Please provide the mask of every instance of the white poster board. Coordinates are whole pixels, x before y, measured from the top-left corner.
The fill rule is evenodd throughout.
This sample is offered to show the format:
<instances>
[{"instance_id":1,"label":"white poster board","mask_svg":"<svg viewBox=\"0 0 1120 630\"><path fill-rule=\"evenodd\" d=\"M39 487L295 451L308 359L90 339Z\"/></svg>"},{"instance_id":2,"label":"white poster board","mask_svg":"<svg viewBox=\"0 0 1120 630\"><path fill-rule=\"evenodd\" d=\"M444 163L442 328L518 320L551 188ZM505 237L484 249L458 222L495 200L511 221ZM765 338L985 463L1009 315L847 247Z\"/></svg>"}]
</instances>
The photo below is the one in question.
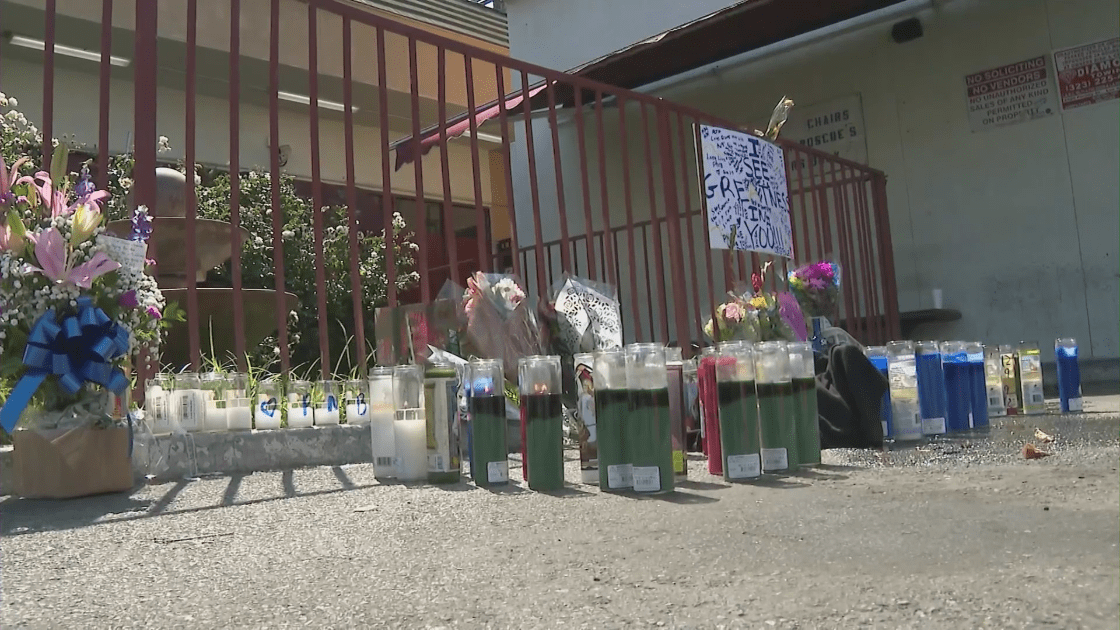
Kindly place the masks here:
<instances>
[{"instance_id":1,"label":"white poster board","mask_svg":"<svg viewBox=\"0 0 1120 630\"><path fill-rule=\"evenodd\" d=\"M973 132L1035 120L1054 114L1058 108L1057 96L1052 81L1052 73L1047 54L1034 58L970 74L965 77L968 106L968 119Z\"/></svg>"},{"instance_id":2,"label":"white poster board","mask_svg":"<svg viewBox=\"0 0 1120 630\"><path fill-rule=\"evenodd\" d=\"M709 246L714 249L730 249L752 251L792 258L792 234L785 164L782 149L756 135L700 124L703 191L708 213Z\"/></svg>"}]
</instances>

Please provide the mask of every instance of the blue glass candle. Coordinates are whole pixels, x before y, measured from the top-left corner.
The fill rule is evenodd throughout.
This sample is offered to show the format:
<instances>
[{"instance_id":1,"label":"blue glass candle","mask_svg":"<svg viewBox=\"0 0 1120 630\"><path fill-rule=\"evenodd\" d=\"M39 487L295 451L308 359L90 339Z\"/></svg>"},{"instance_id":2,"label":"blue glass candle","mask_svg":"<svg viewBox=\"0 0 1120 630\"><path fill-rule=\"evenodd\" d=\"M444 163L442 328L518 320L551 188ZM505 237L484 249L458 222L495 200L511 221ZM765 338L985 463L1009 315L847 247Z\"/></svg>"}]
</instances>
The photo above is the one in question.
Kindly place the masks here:
<instances>
[{"instance_id":1,"label":"blue glass candle","mask_svg":"<svg viewBox=\"0 0 1120 630\"><path fill-rule=\"evenodd\" d=\"M923 435L940 435L946 433L946 390L942 359L938 342L934 341L921 341L916 343L916 365L919 405L922 418Z\"/></svg>"},{"instance_id":2,"label":"blue glass candle","mask_svg":"<svg viewBox=\"0 0 1120 630\"><path fill-rule=\"evenodd\" d=\"M1073 338L1058 338L1055 344L1055 349L1061 412L1079 412L1083 410L1077 341Z\"/></svg>"},{"instance_id":3,"label":"blue glass candle","mask_svg":"<svg viewBox=\"0 0 1120 630\"><path fill-rule=\"evenodd\" d=\"M889 380L889 358L886 346L873 346L866 349L866 355L873 365L877 369ZM884 440L893 438L893 429L890 392L888 388L883 397L880 416L882 424Z\"/></svg>"},{"instance_id":4,"label":"blue glass candle","mask_svg":"<svg viewBox=\"0 0 1120 630\"><path fill-rule=\"evenodd\" d=\"M955 341L941 343L941 354L944 376L946 401L945 416L946 432L951 433L962 433L970 428L970 414L972 401L970 379L970 368L964 342Z\"/></svg>"},{"instance_id":5,"label":"blue glass candle","mask_svg":"<svg viewBox=\"0 0 1120 630\"><path fill-rule=\"evenodd\" d=\"M986 380L986 368L984 346L978 342L969 342L965 345L968 361L971 398L971 428L977 430L985 430L989 427L988 407L989 401Z\"/></svg>"}]
</instances>

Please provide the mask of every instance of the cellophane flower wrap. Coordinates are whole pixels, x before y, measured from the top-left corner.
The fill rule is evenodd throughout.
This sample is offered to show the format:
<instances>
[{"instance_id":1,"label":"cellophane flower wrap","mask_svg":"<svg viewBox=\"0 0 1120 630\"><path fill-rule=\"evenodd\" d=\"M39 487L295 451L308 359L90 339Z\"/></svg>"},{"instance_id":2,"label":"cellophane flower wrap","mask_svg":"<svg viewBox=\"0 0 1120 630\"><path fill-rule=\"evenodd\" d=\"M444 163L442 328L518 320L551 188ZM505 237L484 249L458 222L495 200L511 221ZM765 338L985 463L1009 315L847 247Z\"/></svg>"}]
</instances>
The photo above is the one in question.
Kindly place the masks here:
<instances>
[{"instance_id":1,"label":"cellophane flower wrap","mask_svg":"<svg viewBox=\"0 0 1120 630\"><path fill-rule=\"evenodd\" d=\"M144 348L158 349L165 301L153 277L146 272L146 239L151 229L143 206L133 214L133 236L129 241L106 236L102 208L109 194L95 189L85 168L72 191L64 171L67 155L64 145L53 156L54 172L35 171L25 175L30 158L20 157L9 167L0 155L0 351L0 391L6 399L0 415L5 430L11 432L24 410L30 409L47 427L88 420L91 415L73 412L105 399L107 391L122 395L130 384L122 369Z\"/></svg>"},{"instance_id":2,"label":"cellophane flower wrap","mask_svg":"<svg viewBox=\"0 0 1120 630\"><path fill-rule=\"evenodd\" d=\"M569 274L554 285L549 318L554 329L553 344L557 352L564 356L571 356L575 354L622 347L622 332L621 309L616 290L612 286Z\"/></svg>"},{"instance_id":3,"label":"cellophane flower wrap","mask_svg":"<svg viewBox=\"0 0 1120 630\"><path fill-rule=\"evenodd\" d=\"M524 289L518 279L514 275L476 272L468 280L462 299L462 311L465 322L465 333L460 340L464 355L502 360L507 381L517 383L518 360L523 357L541 354L544 349L541 327Z\"/></svg>"},{"instance_id":4,"label":"cellophane flower wrap","mask_svg":"<svg viewBox=\"0 0 1120 630\"><path fill-rule=\"evenodd\" d=\"M763 291L765 276L772 265L768 261L760 274L753 274L751 290L742 287L728 293L730 300L717 307L715 325L710 318L704 329L705 334L715 342L741 340L754 342L765 341L806 341L807 334L804 316L797 300L788 292L777 291L771 292Z\"/></svg>"},{"instance_id":5,"label":"cellophane flower wrap","mask_svg":"<svg viewBox=\"0 0 1120 630\"><path fill-rule=\"evenodd\" d=\"M805 314L810 317L833 317L837 311L841 278L841 269L838 264L828 261L819 261L795 269L788 274L789 287Z\"/></svg>"}]
</instances>

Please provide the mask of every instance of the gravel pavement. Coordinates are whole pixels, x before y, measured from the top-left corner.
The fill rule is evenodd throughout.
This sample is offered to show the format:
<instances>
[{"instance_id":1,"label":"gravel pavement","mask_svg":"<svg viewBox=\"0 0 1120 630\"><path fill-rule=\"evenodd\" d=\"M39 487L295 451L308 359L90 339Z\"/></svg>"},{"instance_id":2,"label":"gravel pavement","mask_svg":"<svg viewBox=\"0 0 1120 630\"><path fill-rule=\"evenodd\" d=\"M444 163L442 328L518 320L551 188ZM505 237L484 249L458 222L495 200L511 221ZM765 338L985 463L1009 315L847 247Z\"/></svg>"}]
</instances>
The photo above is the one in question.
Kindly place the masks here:
<instances>
[{"instance_id":1,"label":"gravel pavement","mask_svg":"<svg viewBox=\"0 0 1120 630\"><path fill-rule=\"evenodd\" d=\"M378 483L366 465L201 479L143 487L132 493L58 502L9 499L0 504L0 531L3 535L1 625L5 628L627 628L1117 628L1120 621L1120 397L1091 399L1088 415L1003 418L988 437L953 440L890 452L826 451L824 466L780 479L734 487L706 474L706 463L696 459L677 493L659 498L608 495L579 484L553 495L530 492L521 485L519 467L510 472L518 484L501 491L480 490L467 483L446 487ZM1030 462L1020 452L1028 441L1053 454ZM1033 436L1037 427L1056 438L1046 445ZM569 461L568 479L578 479L578 462Z\"/></svg>"}]
</instances>

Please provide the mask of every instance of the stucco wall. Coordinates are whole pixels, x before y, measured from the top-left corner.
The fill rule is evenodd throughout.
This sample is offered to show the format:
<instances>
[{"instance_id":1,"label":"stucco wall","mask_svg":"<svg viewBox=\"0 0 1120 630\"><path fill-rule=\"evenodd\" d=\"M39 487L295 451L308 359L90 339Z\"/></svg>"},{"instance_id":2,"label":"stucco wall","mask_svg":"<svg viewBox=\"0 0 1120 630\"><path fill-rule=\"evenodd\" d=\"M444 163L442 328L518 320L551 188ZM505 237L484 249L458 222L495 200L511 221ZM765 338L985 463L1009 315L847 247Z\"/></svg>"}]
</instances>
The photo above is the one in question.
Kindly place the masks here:
<instances>
[{"instance_id":1,"label":"stucco wall","mask_svg":"<svg viewBox=\"0 0 1120 630\"><path fill-rule=\"evenodd\" d=\"M1046 348L1056 336L1078 336L1084 353L1099 357L1119 357L1118 235L1120 231L1120 188L1117 181L1120 102L1114 100L1007 127L971 132L964 81L967 74L1117 35L1120 7L1114 0L956 0L920 13L926 34L919 40L899 45L890 40L888 23L706 77L658 93L744 124L759 124L783 93L806 105L856 93L861 94L870 165L885 171L901 309L931 307L930 288L942 288L946 305L962 309L962 321L926 328L922 334L942 338L974 338L997 343L1036 338ZM597 46L614 49L673 25L663 23L675 3L639 1L607 3L556 13L540 0L510 1L511 55L555 67L569 67L600 55ZM549 16L552 40L533 28L528 36L517 29L534 22L533 10ZM608 23L630 41L597 44L594 36ZM514 173L520 217L525 178L518 175L518 162ZM554 194L542 183L541 195ZM525 240L527 220L519 226Z\"/></svg>"}]
</instances>

